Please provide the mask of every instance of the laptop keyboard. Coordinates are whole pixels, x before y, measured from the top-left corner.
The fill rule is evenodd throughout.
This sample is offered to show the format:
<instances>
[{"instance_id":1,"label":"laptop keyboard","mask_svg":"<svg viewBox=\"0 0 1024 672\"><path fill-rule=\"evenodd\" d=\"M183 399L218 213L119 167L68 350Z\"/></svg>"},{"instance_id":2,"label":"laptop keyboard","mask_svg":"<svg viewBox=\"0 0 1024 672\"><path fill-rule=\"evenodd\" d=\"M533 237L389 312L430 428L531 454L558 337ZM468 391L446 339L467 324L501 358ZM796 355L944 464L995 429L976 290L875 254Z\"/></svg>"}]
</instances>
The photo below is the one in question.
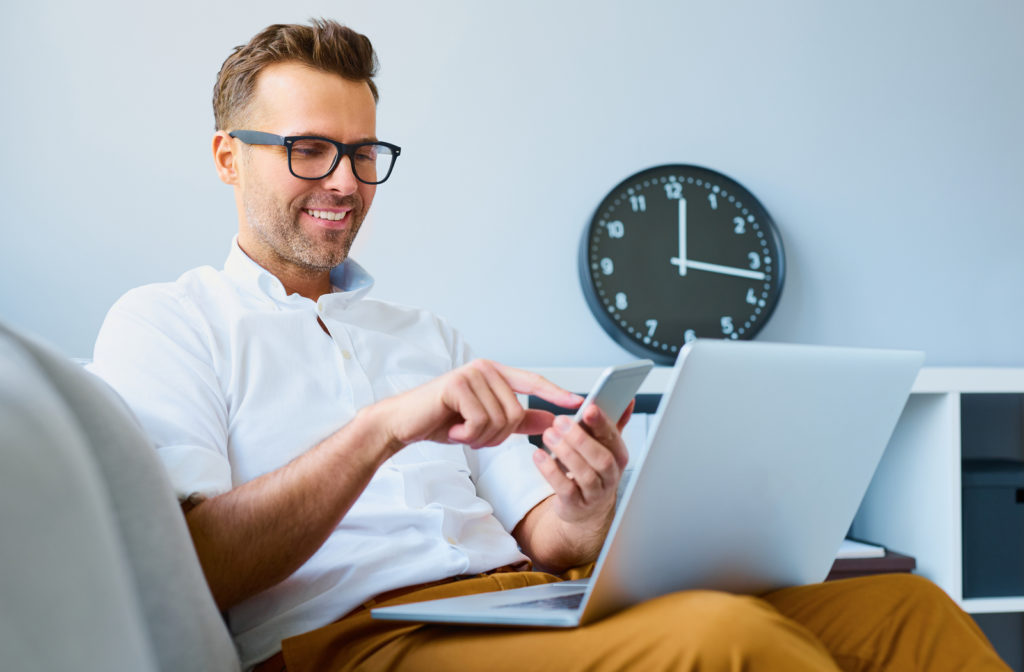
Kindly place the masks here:
<instances>
[{"instance_id":1,"label":"laptop keyboard","mask_svg":"<svg viewBox=\"0 0 1024 672\"><path fill-rule=\"evenodd\" d=\"M555 610L575 609L579 607L585 593L580 592L554 597L495 606L495 608L535 608Z\"/></svg>"}]
</instances>

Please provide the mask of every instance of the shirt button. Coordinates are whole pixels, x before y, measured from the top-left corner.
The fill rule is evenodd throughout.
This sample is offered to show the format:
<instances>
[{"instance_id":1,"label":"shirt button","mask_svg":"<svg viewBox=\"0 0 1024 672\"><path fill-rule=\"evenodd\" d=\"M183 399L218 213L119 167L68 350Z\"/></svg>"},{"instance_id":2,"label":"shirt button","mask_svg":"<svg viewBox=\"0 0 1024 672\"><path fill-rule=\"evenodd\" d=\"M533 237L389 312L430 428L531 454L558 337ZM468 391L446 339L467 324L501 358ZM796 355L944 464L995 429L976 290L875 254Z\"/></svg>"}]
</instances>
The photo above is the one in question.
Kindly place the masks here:
<instances>
[{"instance_id":1,"label":"shirt button","mask_svg":"<svg viewBox=\"0 0 1024 672\"><path fill-rule=\"evenodd\" d=\"M352 354L350 351L346 350L342 350L342 355L345 360L351 360L352 358Z\"/></svg>"},{"instance_id":2,"label":"shirt button","mask_svg":"<svg viewBox=\"0 0 1024 672\"><path fill-rule=\"evenodd\" d=\"M447 537L446 541L447 541L449 545L454 546L456 545L456 541L455 539L451 537Z\"/></svg>"}]
</instances>

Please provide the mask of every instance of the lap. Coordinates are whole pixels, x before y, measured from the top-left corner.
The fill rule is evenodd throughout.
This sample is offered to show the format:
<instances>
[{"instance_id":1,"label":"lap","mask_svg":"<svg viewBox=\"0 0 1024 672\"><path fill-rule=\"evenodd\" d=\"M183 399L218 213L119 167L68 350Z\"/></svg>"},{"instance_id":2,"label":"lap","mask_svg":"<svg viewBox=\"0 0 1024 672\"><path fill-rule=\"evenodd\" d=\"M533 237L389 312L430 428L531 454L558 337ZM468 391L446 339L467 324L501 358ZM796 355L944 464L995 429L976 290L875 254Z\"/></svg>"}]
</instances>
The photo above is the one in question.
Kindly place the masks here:
<instances>
[{"instance_id":1,"label":"lap","mask_svg":"<svg viewBox=\"0 0 1024 672\"><path fill-rule=\"evenodd\" d=\"M489 672L581 669L606 670L717 669L712 660L742 657L742 649L779 652L777 669L831 670L827 653L811 635L760 599L707 591L684 591L645 602L583 627L567 629L503 628L467 627L373 621L368 612L361 612L316 631L284 641L285 660L291 672L306 670L485 670ZM430 588L383 604L394 604L489 591L558 580L548 575L528 572L484 577Z\"/></svg>"},{"instance_id":2,"label":"lap","mask_svg":"<svg viewBox=\"0 0 1024 672\"><path fill-rule=\"evenodd\" d=\"M948 656L944 648L960 647L962 660L988 661L987 643L972 621L928 581L914 577L871 577L786 589L757 598L710 591L683 591L645 602L583 627L563 630L466 627L374 621L366 611L284 642L285 659L291 672L306 670L485 670L492 672L532 670L719 669L855 670L886 669L874 666L880 657L897 664L890 669L965 669L942 663ZM433 587L387 602L396 604L554 581L558 578L533 571L476 578ZM946 643L932 641L930 649L907 635L919 631L921 636L942 632ZM935 661L933 666L903 665L901 661Z\"/></svg>"}]
</instances>

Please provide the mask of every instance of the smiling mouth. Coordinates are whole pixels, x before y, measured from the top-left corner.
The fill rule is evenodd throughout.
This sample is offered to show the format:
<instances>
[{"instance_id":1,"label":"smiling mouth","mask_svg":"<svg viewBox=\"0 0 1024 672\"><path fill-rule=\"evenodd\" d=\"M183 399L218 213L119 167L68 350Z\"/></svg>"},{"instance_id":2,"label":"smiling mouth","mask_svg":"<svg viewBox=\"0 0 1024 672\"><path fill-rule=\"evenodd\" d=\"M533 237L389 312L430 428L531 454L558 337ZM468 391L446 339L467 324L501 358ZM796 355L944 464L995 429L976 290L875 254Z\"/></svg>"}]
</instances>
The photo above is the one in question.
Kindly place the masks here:
<instances>
[{"instance_id":1,"label":"smiling mouth","mask_svg":"<svg viewBox=\"0 0 1024 672\"><path fill-rule=\"evenodd\" d=\"M318 210L308 209L304 209L304 212L313 217L329 221L340 221L346 218L350 211L338 212Z\"/></svg>"}]
</instances>

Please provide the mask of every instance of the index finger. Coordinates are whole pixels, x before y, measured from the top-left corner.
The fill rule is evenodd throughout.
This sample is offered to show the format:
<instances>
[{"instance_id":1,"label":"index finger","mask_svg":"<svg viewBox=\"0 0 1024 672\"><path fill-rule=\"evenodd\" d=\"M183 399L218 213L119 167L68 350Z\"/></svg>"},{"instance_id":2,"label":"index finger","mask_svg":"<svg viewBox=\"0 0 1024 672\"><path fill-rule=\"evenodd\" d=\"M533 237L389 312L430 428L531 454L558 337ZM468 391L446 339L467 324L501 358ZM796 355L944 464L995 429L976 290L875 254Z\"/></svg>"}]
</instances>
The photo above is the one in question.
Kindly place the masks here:
<instances>
[{"instance_id":1,"label":"index finger","mask_svg":"<svg viewBox=\"0 0 1024 672\"><path fill-rule=\"evenodd\" d=\"M520 394L526 394L536 396L550 403L566 408L574 409L579 407L583 402L583 397L568 391L535 373L497 363L494 363L500 373L508 383L511 389Z\"/></svg>"}]
</instances>

